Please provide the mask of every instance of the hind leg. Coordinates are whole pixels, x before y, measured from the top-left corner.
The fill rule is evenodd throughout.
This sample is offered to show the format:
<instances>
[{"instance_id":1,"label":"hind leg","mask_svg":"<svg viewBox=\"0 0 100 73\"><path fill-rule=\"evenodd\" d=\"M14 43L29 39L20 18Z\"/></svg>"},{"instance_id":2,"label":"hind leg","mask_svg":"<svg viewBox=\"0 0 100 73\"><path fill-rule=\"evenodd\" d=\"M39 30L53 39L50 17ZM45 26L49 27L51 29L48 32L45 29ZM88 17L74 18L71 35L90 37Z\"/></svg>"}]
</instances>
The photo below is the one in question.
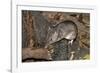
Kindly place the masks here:
<instances>
[{"instance_id":1,"label":"hind leg","mask_svg":"<svg viewBox=\"0 0 100 73\"><path fill-rule=\"evenodd\" d=\"M73 40L71 40L67 43L71 45L73 44Z\"/></svg>"},{"instance_id":2,"label":"hind leg","mask_svg":"<svg viewBox=\"0 0 100 73\"><path fill-rule=\"evenodd\" d=\"M73 40L69 41L68 42L68 48L67 53L68 51L68 60L72 60L73 58L73 54L70 52L72 52L72 48Z\"/></svg>"}]
</instances>

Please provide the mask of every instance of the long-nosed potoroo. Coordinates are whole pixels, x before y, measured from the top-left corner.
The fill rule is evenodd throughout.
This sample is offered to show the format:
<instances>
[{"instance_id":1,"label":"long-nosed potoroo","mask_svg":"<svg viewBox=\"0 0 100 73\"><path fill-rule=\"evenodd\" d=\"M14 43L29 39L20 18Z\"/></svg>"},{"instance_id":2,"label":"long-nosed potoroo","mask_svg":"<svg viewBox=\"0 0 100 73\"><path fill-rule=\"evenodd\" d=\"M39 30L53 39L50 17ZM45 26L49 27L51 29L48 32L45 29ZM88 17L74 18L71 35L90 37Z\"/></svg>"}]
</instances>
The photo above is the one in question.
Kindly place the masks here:
<instances>
[{"instance_id":1,"label":"long-nosed potoroo","mask_svg":"<svg viewBox=\"0 0 100 73\"><path fill-rule=\"evenodd\" d=\"M47 40L46 38L47 42L45 46L46 49L48 46L49 45L60 40L64 38L68 40L69 40L69 44L72 44L73 42L76 38L78 34L78 32L77 25L72 21L64 21L58 24L54 27L50 27L48 31L49 32L47 36Z\"/></svg>"},{"instance_id":2,"label":"long-nosed potoroo","mask_svg":"<svg viewBox=\"0 0 100 73\"><path fill-rule=\"evenodd\" d=\"M67 45L70 45L71 46L73 42L77 38L77 35L78 35L78 28L77 28L77 25L73 21L68 20L61 22L55 26L54 27L49 27L48 34L46 40L47 40L47 42L45 46L46 49L49 45L58 41L62 40L64 38L69 41L68 42ZM70 50L70 49L69 49ZM70 51L69 51L70 52Z\"/></svg>"}]
</instances>

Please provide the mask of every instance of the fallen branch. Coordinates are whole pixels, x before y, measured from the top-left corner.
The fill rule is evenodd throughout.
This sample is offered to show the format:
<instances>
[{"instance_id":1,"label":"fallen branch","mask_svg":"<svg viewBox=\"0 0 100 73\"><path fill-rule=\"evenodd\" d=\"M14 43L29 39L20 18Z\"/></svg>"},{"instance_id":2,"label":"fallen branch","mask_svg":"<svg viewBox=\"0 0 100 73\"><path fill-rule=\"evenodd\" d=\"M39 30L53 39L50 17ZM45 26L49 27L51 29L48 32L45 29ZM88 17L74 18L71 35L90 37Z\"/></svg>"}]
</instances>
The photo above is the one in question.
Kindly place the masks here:
<instances>
[{"instance_id":1,"label":"fallen branch","mask_svg":"<svg viewBox=\"0 0 100 73\"><path fill-rule=\"evenodd\" d=\"M23 48L22 51L22 60L29 58L39 59L50 60L52 59L51 56L50 52L46 49L44 48L33 49L31 48Z\"/></svg>"}]
</instances>

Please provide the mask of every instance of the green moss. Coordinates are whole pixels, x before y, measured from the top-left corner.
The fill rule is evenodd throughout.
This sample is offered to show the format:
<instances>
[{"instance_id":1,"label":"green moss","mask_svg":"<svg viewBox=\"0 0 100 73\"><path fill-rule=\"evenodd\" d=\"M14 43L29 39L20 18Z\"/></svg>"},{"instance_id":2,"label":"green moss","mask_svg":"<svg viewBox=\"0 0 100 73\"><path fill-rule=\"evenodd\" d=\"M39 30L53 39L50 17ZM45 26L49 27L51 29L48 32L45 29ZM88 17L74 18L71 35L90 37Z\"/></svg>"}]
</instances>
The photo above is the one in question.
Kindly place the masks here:
<instances>
[{"instance_id":1,"label":"green moss","mask_svg":"<svg viewBox=\"0 0 100 73\"><path fill-rule=\"evenodd\" d=\"M87 54L82 58L85 60L90 59L90 55L88 54Z\"/></svg>"}]
</instances>

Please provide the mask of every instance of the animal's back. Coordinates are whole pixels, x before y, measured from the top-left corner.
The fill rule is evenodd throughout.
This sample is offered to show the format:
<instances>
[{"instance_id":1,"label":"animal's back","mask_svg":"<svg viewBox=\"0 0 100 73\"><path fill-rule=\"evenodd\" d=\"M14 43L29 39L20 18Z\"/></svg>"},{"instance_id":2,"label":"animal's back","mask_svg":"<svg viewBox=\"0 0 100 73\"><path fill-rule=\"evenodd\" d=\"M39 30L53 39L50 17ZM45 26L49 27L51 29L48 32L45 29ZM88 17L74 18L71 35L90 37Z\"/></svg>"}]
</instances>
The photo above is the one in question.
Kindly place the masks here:
<instances>
[{"instance_id":1,"label":"animal's back","mask_svg":"<svg viewBox=\"0 0 100 73\"><path fill-rule=\"evenodd\" d=\"M60 23L59 23L56 28L58 33L58 40L60 40L62 38L69 39L67 40L72 40L76 38L78 33L77 25L73 22L71 21L65 21Z\"/></svg>"}]
</instances>

